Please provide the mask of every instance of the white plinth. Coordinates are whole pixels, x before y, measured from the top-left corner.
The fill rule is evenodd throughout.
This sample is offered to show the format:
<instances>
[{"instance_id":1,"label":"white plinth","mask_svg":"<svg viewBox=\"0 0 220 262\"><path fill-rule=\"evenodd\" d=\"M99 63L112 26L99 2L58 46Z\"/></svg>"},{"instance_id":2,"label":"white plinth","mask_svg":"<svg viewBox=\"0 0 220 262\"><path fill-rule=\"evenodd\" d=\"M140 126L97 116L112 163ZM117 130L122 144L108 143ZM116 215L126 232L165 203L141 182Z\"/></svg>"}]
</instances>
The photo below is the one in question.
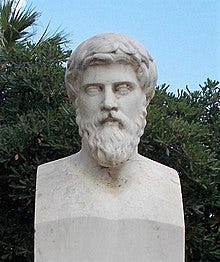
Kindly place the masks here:
<instances>
[{"instance_id":1,"label":"white plinth","mask_svg":"<svg viewBox=\"0 0 220 262\"><path fill-rule=\"evenodd\" d=\"M37 178L36 208L35 219L35 262L92 262L166 262L184 262L184 225L181 193L178 175L174 170L143 157L128 165L123 169L121 178L114 184L98 179L91 173L87 175L74 156L65 158L39 166Z\"/></svg>"}]
</instances>

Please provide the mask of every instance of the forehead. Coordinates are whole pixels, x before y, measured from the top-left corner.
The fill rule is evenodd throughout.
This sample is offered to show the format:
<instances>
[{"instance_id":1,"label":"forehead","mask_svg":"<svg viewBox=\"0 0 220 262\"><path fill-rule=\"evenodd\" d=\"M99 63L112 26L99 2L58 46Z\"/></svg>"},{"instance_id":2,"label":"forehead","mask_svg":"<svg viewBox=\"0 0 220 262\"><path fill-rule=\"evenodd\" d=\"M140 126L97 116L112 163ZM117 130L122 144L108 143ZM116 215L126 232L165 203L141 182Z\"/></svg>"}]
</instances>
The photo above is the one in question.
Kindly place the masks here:
<instances>
[{"instance_id":1,"label":"forehead","mask_svg":"<svg viewBox=\"0 0 220 262\"><path fill-rule=\"evenodd\" d=\"M131 82L135 84L138 84L138 80L136 74L136 73L131 65L125 64L115 63L111 63L113 64L101 65L93 65L86 68L82 75L81 82L82 86L83 85L91 83L102 83L104 84L118 82Z\"/></svg>"}]
</instances>

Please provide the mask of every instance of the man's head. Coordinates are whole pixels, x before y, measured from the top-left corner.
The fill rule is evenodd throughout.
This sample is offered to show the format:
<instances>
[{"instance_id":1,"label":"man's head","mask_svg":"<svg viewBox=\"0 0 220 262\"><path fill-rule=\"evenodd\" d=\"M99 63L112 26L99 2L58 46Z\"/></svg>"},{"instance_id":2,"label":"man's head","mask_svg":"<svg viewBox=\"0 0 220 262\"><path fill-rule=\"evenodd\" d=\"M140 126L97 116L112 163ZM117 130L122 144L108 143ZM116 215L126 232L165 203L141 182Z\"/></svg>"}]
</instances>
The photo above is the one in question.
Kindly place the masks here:
<instances>
[{"instance_id":1,"label":"man's head","mask_svg":"<svg viewBox=\"0 0 220 262\"><path fill-rule=\"evenodd\" d=\"M129 159L137 148L140 138L143 133L146 122L146 107L153 96L157 77L156 69L152 59L144 48L134 40L118 34L105 34L91 38L81 44L70 57L66 74L66 80L67 90L70 98L76 107L77 116L76 120L79 127L79 131L84 143L88 145L92 157L96 160L99 165L108 167L119 165Z\"/></svg>"},{"instance_id":2,"label":"man's head","mask_svg":"<svg viewBox=\"0 0 220 262\"><path fill-rule=\"evenodd\" d=\"M144 47L138 42L130 37L115 33L106 33L99 35L95 36L81 43L71 55L68 62L65 78L66 86L68 95L71 101L74 103L77 96L80 85L81 77L85 69L91 65L99 65L115 63L130 64L134 69L137 75L137 77L149 103L153 97L157 79L157 72L155 64L152 58Z\"/></svg>"}]
</instances>

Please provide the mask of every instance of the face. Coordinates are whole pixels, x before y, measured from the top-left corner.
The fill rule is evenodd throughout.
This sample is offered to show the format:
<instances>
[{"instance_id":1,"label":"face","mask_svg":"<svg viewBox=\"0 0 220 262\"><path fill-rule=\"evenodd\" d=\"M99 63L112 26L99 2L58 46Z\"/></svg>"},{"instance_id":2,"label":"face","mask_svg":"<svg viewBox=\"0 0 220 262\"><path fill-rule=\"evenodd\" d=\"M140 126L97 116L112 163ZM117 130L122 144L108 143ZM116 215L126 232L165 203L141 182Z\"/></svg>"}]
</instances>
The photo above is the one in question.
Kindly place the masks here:
<instances>
[{"instance_id":1,"label":"face","mask_svg":"<svg viewBox=\"0 0 220 262\"><path fill-rule=\"evenodd\" d=\"M81 83L81 87L79 91L78 100L78 107L80 115L85 119L91 119L94 115L99 114L102 112L114 112L118 111L129 117L130 120L135 120L140 113L142 106L145 101L145 96L143 92L137 79L136 74L132 67L133 66L116 63L108 65L97 65L88 67L84 72L82 78ZM113 125L117 123L113 121L105 121L101 124L106 125Z\"/></svg>"},{"instance_id":2,"label":"face","mask_svg":"<svg viewBox=\"0 0 220 262\"><path fill-rule=\"evenodd\" d=\"M98 65L87 68L82 77L81 87L76 101L77 111L77 115L76 119L83 142L87 144L90 152L92 156L100 166L110 167L120 165L129 159L136 150L141 136L143 133L146 121L145 120L146 115L145 96L140 86L132 67L128 65L116 64L101 66Z\"/></svg>"}]
</instances>

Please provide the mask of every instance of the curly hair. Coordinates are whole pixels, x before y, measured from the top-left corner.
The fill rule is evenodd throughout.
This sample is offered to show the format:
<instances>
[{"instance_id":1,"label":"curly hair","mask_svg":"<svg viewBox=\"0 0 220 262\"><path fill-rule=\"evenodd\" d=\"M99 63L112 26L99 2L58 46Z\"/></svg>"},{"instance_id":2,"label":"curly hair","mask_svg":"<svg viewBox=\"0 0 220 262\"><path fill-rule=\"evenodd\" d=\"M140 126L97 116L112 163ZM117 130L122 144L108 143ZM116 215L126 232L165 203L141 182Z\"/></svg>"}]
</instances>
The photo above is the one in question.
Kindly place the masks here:
<instances>
[{"instance_id":1,"label":"curly hair","mask_svg":"<svg viewBox=\"0 0 220 262\"><path fill-rule=\"evenodd\" d=\"M144 47L139 43L135 40L127 36L121 34L115 33L106 33L99 35L95 36L81 43L71 55L68 62L65 76L65 80L67 92L69 97L72 102L75 102L80 85L81 77L86 67L93 65L104 65L114 63L122 63L131 65L134 69L141 87L144 91L148 102L153 98L156 84L157 80L157 71L156 66L152 58Z\"/></svg>"}]
</instances>

